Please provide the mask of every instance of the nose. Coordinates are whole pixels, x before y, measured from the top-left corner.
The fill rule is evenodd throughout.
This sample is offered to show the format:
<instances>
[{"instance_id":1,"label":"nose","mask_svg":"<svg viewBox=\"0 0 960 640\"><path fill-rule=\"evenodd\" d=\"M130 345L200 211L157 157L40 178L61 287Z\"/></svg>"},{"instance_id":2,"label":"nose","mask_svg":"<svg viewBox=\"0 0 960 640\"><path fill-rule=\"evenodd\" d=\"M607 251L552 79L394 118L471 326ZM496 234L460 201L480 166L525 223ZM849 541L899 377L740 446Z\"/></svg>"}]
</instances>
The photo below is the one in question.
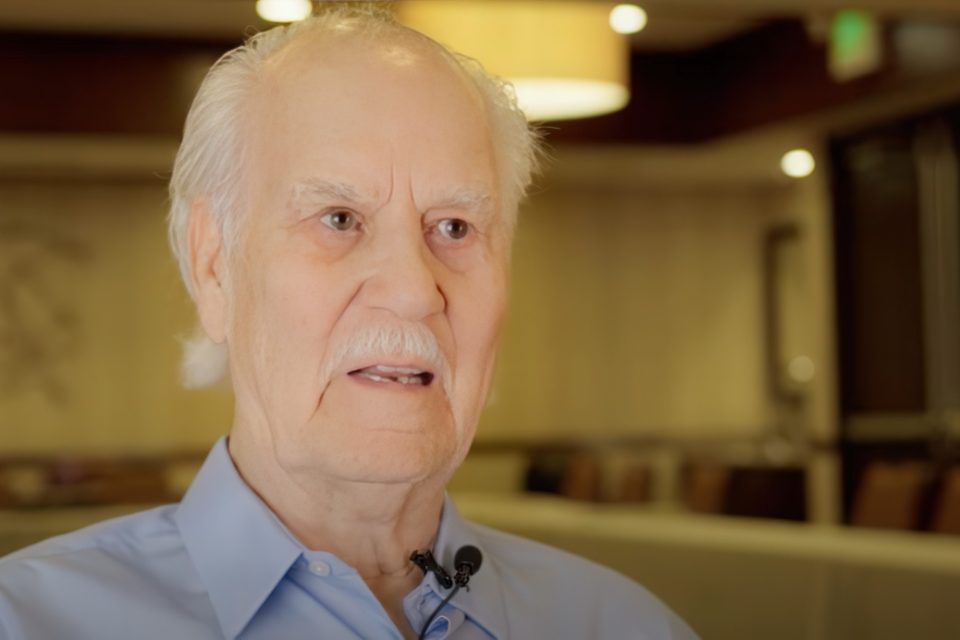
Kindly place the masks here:
<instances>
[{"instance_id":1,"label":"nose","mask_svg":"<svg viewBox=\"0 0 960 640\"><path fill-rule=\"evenodd\" d=\"M438 272L440 265L427 246L418 221L416 225L408 225L404 228L384 229L382 235L374 240L375 248L374 270L364 284L361 292L369 306L387 311L404 320L419 321L444 310L447 304L438 280Z\"/></svg>"}]
</instances>

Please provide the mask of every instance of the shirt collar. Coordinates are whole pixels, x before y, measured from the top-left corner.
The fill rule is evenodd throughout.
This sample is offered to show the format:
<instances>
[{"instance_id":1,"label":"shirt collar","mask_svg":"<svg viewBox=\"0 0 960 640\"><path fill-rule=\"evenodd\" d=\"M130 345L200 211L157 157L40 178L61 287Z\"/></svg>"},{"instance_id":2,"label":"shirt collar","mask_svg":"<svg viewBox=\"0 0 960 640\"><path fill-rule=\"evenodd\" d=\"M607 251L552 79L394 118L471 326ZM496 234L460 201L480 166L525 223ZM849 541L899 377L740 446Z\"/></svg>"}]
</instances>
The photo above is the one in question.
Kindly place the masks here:
<instances>
[{"instance_id":1,"label":"shirt collar","mask_svg":"<svg viewBox=\"0 0 960 640\"><path fill-rule=\"evenodd\" d=\"M302 547L287 531L272 512L248 486L236 471L227 449L226 438L221 437L214 446L177 509L175 516L186 550L208 593L222 630L228 639L239 635L303 551Z\"/></svg>"},{"instance_id":2,"label":"shirt collar","mask_svg":"<svg viewBox=\"0 0 960 640\"><path fill-rule=\"evenodd\" d=\"M304 550L269 508L249 487L238 473L228 452L226 438L222 437L215 444L178 507L175 516L187 552L209 596L224 635L232 639L240 634ZM469 591L462 589L451 603L496 638L506 638L508 626L505 605L500 587L500 572L492 551L484 548L475 532L459 513L448 495L445 499L433 552L443 567L453 569L456 550L465 545L474 545L484 554L480 570L469 581ZM449 592L440 588L433 574L428 574L425 579L442 598Z\"/></svg>"},{"instance_id":3,"label":"shirt collar","mask_svg":"<svg viewBox=\"0 0 960 640\"><path fill-rule=\"evenodd\" d=\"M461 610L471 619L484 628L495 638L508 638L507 614L501 587L501 573L492 549L486 549L468 522L462 518L449 496L445 496L440 524L433 550L438 562L453 574L455 552L465 545L472 545L478 548L483 555L480 570L469 580L469 591L462 588L449 604ZM434 576L430 574L426 577L436 593L443 598L450 592L440 589Z\"/></svg>"}]
</instances>

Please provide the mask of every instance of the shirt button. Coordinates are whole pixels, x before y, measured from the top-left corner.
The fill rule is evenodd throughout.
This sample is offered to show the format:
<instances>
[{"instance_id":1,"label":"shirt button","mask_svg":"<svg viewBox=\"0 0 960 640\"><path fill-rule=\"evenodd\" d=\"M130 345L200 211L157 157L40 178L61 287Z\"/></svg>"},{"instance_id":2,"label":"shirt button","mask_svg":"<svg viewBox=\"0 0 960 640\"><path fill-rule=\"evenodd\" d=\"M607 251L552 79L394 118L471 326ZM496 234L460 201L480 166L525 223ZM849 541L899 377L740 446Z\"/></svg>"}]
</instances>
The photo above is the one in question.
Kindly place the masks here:
<instances>
[{"instance_id":1,"label":"shirt button","mask_svg":"<svg viewBox=\"0 0 960 640\"><path fill-rule=\"evenodd\" d=\"M310 562L309 567L310 572L315 575L323 577L325 576L329 576L331 572L331 568L330 565L322 561L317 560Z\"/></svg>"}]
</instances>

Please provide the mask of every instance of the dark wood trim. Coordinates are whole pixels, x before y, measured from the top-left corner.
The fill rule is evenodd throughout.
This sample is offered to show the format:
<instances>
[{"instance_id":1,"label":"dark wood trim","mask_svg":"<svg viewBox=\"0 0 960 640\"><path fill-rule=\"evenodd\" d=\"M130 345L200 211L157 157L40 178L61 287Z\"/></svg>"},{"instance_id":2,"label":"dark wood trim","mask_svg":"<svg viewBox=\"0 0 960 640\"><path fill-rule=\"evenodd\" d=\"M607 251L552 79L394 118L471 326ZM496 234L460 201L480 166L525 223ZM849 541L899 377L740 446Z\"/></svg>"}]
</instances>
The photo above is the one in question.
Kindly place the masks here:
<instances>
[{"instance_id":1,"label":"dark wood trim","mask_svg":"<svg viewBox=\"0 0 960 640\"><path fill-rule=\"evenodd\" d=\"M25 132L148 135L180 135L186 113L197 87L205 72L232 43L182 41L178 40L47 35L3 34L0 38L0 76L3 80L5 99L0 100L0 131Z\"/></svg>"},{"instance_id":2,"label":"dark wood trim","mask_svg":"<svg viewBox=\"0 0 960 640\"><path fill-rule=\"evenodd\" d=\"M910 79L892 60L875 74L848 83L836 83L828 75L826 46L811 40L801 20L776 20L733 38L693 52L669 53L633 52L631 70L632 101L625 110L603 117L552 124L548 129L551 139L558 142L694 143L848 104L901 86ZM188 106L204 72L223 53L241 41L13 33L0 33L0 71L5 99L0 102L0 131L151 135L179 135Z\"/></svg>"}]
</instances>

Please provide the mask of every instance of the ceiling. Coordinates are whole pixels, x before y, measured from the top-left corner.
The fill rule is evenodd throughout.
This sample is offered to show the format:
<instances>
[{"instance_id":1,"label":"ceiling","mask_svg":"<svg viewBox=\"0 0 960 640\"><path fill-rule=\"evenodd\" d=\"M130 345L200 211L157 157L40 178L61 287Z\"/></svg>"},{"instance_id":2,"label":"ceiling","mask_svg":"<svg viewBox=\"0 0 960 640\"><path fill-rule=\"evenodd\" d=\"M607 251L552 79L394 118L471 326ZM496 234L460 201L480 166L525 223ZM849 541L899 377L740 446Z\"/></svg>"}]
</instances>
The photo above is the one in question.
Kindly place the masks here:
<instances>
[{"instance_id":1,"label":"ceiling","mask_svg":"<svg viewBox=\"0 0 960 640\"><path fill-rule=\"evenodd\" d=\"M82 0L32 0L27 2L0 2L0 30L11 31L87 33L125 35L152 35L235 41L251 29L265 26L254 13L254 0ZM639 0L651 16L647 29L633 37L633 48L642 51L683 51L696 50L751 29L773 19L791 17L811 20L822 19L834 11L848 6L848 2L832 0ZM857 6L885 14L960 20L960 0L858 0ZM590 0L609 4L609 0Z\"/></svg>"},{"instance_id":2,"label":"ceiling","mask_svg":"<svg viewBox=\"0 0 960 640\"><path fill-rule=\"evenodd\" d=\"M646 75L632 107L622 113L585 123L594 128L577 137L570 122L552 136L559 145L556 165L562 182L588 178L598 185L609 176L622 175L614 167L630 166L631 180L644 185L667 185L674 176L708 187L740 183L776 185L783 180L775 165L783 150L821 137L822 132L854 127L960 99L955 83L910 84L909 91L854 92L840 100L815 103L790 114L754 113L748 126L742 122L694 140L698 145L677 145L662 135L679 104L678 122L688 129L700 104L713 104L712 112L723 113L724 102L689 93L690 87L719 85L718 91L727 92L726 107L740 113L752 106L786 104L799 86L825 92L789 62L806 54L798 43L785 37L775 22L789 17L801 41L818 20L823 21L847 2L829 0L639 0L651 16L648 28L633 38L634 58L653 64L668 60L663 77ZM161 37L163 41L143 40L93 43L77 38L8 37L0 40L0 47L30 55L0 55L0 76L7 78L44 77L60 93L78 76L83 77L61 114L58 101L42 93L14 114L4 116L4 100L0 104L0 176L34 158L38 170L57 172L84 162L92 174L125 166L141 175L143 167L166 166L197 78L221 50L263 24L255 15L253 0L28 0L24 2L0 2L0 32L31 34L96 34ZM857 4L891 16L904 16L960 24L960 0L859 0ZM729 58L735 74L718 77L714 63L697 75L699 59ZM69 40L43 67L45 42ZM39 73L12 73L9 67L17 61L41 66ZM39 135L52 136L50 144L72 144L65 148L36 147ZM648 109L660 98L675 94L676 102L661 102L662 112ZM103 154L104 141L116 137L111 153ZM638 130L638 123L647 123L659 137ZM565 152L563 142L577 142L576 152ZM124 78L125 92L116 92L117 78ZM765 94L743 95L756 87L764 87ZM26 116L47 113L39 124ZM90 117L79 126L67 117ZM30 96L29 86L10 95ZM729 92L720 80L737 81ZM111 125L105 133L96 114ZM67 143L56 137L66 131L71 134ZM136 116L126 129L117 124ZM131 77L129 68L147 69ZM131 151L128 139L139 140ZM611 142L633 146L618 149Z\"/></svg>"},{"instance_id":3,"label":"ceiling","mask_svg":"<svg viewBox=\"0 0 960 640\"><path fill-rule=\"evenodd\" d=\"M632 39L631 87L634 97L625 110L602 117L564 123L551 134L554 141L582 144L699 144L781 123L811 131L826 131L848 126L844 114L857 114L853 124L864 119L863 106L900 105L883 113L908 112L913 97L937 94L939 103L958 100L957 75L960 70L960 0L858 0L858 4L889 16L921 19L896 21L900 27L929 24L951 30L952 53L910 68L901 55L870 76L839 84L827 74L826 47L813 35L828 22L831 12L846 4L837 0L638 0L649 10L649 27ZM0 101L0 131L69 132L74 134L177 135L199 79L220 53L264 25L255 15L254 0L30 0L0 4L0 74L17 100ZM935 40L928 32L917 33L924 42ZM717 147L717 154L726 156L728 149ZM677 150L677 163L688 158ZM713 155L703 165L715 165ZM587 0L610 5L609 0ZM121 36L125 38L72 36Z\"/></svg>"}]
</instances>

